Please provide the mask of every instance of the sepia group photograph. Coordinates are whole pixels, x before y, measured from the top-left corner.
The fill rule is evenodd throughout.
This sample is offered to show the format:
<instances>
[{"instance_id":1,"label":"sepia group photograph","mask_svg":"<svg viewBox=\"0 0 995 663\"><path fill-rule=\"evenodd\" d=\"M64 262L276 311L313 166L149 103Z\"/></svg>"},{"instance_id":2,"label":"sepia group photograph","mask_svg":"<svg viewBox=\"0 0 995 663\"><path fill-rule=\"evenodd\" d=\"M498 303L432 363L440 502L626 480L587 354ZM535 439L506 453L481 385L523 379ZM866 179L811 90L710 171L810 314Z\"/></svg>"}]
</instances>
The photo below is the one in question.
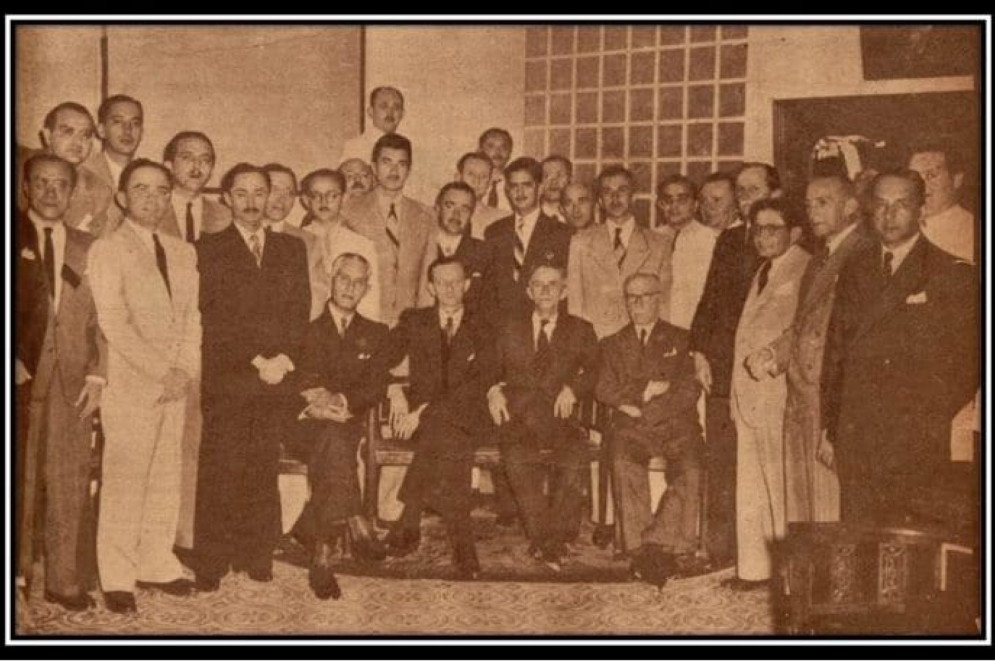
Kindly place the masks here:
<instances>
[{"instance_id":1,"label":"sepia group photograph","mask_svg":"<svg viewBox=\"0 0 995 663\"><path fill-rule=\"evenodd\" d=\"M265 644L742 644L745 657L757 646L916 645L920 656L963 655L991 643L989 344L991 17L829 17L805 21L771 16L472 16L74 17L6 15L6 647L29 656L50 645Z\"/></svg>"}]
</instances>

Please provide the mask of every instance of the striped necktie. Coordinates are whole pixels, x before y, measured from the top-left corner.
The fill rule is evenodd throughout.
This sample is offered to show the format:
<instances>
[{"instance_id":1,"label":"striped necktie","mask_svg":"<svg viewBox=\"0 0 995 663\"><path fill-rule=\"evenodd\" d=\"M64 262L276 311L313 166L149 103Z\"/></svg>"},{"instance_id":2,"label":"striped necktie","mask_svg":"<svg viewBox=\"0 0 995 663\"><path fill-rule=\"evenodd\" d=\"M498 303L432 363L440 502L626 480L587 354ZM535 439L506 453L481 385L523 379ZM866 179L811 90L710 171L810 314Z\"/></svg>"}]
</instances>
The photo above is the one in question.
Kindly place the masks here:
<instances>
[{"instance_id":1,"label":"striped necktie","mask_svg":"<svg viewBox=\"0 0 995 663\"><path fill-rule=\"evenodd\" d=\"M400 243L399 242L399 221L394 203L391 203L387 217L386 229L386 233L391 244L395 269L397 268L399 260Z\"/></svg>"},{"instance_id":2,"label":"striped necktie","mask_svg":"<svg viewBox=\"0 0 995 663\"><path fill-rule=\"evenodd\" d=\"M516 223L515 241L514 250L514 280L519 282L524 264L526 249L523 237L524 233L524 218L519 218Z\"/></svg>"},{"instance_id":3,"label":"striped necktie","mask_svg":"<svg viewBox=\"0 0 995 663\"><path fill-rule=\"evenodd\" d=\"M620 271L626 255L626 249L622 241L621 234L622 236L622 227L616 227L614 236L613 251Z\"/></svg>"}]
</instances>

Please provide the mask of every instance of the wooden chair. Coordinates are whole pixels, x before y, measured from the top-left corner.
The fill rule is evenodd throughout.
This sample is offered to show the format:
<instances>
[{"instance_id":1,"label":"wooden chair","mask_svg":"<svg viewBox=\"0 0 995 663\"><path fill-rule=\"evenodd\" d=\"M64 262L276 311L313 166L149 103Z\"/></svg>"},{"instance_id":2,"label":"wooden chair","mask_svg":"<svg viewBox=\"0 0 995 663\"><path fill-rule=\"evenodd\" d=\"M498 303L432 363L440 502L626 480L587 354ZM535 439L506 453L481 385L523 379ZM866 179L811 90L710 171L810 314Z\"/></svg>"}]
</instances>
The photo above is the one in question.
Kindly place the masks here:
<instances>
[{"instance_id":1,"label":"wooden chair","mask_svg":"<svg viewBox=\"0 0 995 663\"><path fill-rule=\"evenodd\" d=\"M795 635L878 635L909 634L978 635L978 604L981 588L978 580L977 551L968 543L938 531L913 530L839 523L791 523L785 540L775 552L777 567L777 613L782 631Z\"/></svg>"}]
</instances>

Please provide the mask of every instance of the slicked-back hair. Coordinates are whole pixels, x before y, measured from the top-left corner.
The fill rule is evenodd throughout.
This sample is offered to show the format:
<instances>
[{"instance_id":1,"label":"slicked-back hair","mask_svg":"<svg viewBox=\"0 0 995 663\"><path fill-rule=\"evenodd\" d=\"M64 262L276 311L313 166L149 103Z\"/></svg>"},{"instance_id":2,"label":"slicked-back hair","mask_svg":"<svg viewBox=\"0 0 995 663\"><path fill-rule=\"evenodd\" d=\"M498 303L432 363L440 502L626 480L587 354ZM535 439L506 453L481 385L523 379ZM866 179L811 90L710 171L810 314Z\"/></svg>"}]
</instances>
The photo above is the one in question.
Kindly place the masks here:
<instances>
[{"instance_id":1,"label":"slicked-back hair","mask_svg":"<svg viewBox=\"0 0 995 663\"><path fill-rule=\"evenodd\" d=\"M311 185L315 179L324 177L331 179L338 184L340 191L344 194L346 190L346 178L340 171L327 168L321 168L309 173L301 180L299 193L305 195L309 193Z\"/></svg>"},{"instance_id":2,"label":"slicked-back hair","mask_svg":"<svg viewBox=\"0 0 995 663\"><path fill-rule=\"evenodd\" d=\"M853 182L845 175L841 173L830 173L828 174L820 175L813 177L809 180L808 184L821 180L827 180L835 182L839 185L845 197L850 198L857 198L856 188Z\"/></svg>"},{"instance_id":3,"label":"slicked-back hair","mask_svg":"<svg viewBox=\"0 0 995 663\"><path fill-rule=\"evenodd\" d=\"M266 172L268 176L273 173L283 173L289 175L292 181L295 192L297 191L298 185L296 176L293 170L283 164L272 162L262 166L262 170ZM272 178L269 179L272 183Z\"/></svg>"},{"instance_id":4,"label":"slicked-back hair","mask_svg":"<svg viewBox=\"0 0 995 663\"><path fill-rule=\"evenodd\" d=\"M174 135L166 145L163 152L163 162L174 162L179 143L184 140L193 139L197 139L201 140L207 144L210 150L213 159L216 159L216 154L214 146L212 142L207 135L199 131L185 130Z\"/></svg>"},{"instance_id":5,"label":"slicked-back hair","mask_svg":"<svg viewBox=\"0 0 995 663\"><path fill-rule=\"evenodd\" d=\"M627 292L629 285L633 282L640 279L652 281L656 285L657 289L662 291L662 282L657 274L648 272L638 272L627 276L623 283L623 293Z\"/></svg>"},{"instance_id":6,"label":"slicked-back hair","mask_svg":"<svg viewBox=\"0 0 995 663\"><path fill-rule=\"evenodd\" d=\"M372 108L375 104L377 96L383 93L394 93L400 100L402 110L404 107L404 97L402 92L398 88L391 86L376 86L371 92L369 96L369 104Z\"/></svg>"},{"instance_id":7,"label":"slicked-back hair","mask_svg":"<svg viewBox=\"0 0 995 663\"><path fill-rule=\"evenodd\" d=\"M964 174L966 166L962 152L958 149L942 141L935 140L921 142L914 145L909 149L906 163L910 162L912 157L918 154L927 153L939 153L944 155L945 162L947 169L951 175Z\"/></svg>"},{"instance_id":8,"label":"slicked-back hair","mask_svg":"<svg viewBox=\"0 0 995 663\"><path fill-rule=\"evenodd\" d=\"M456 190L468 193L473 201L474 207L476 204L476 194L471 186L463 182L455 181L448 183L441 188L435 199L435 205L437 206L441 205L442 200L446 193L453 190Z\"/></svg>"},{"instance_id":9,"label":"slicked-back hair","mask_svg":"<svg viewBox=\"0 0 995 663\"><path fill-rule=\"evenodd\" d=\"M633 173L622 165L611 165L602 170L598 175L596 181L596 194L600 197L604 181L611 177L620 176L625 176L630 186L634 186L635 180Z\"/></svg>"},{"instance_id":10,"label":"slicked-back hair","mask_svg":"<svg viewBox=\"0 0 995 663\"><path fill-rule=\"evenodd\" d=\"M122 171L118 184L118 190L124 192L127 188L131 175L140 168L149 167L159 170L164 174L171 190L172 188L172 176L169 170L163 164L144 158L138 158L129 162Z\"/></svg>"},{"instance_id":11,"label":"slicked-back hair","mask_svg":"<svg viewBox=\"0 0 995 663\"><path fill-rule=\"evenodd\" d=\"M78 179L78 174L74 165L68 161L55 155L44 152L37 152L30 157L23 163L23 182L30 182L31 174L35 168L44 163L53 163L63 166L68 170L71 189L75 189Z\"/></svg>"},{"instance_id":12,"label":"slicked-back hair","mask_svg":"<svg viewBox=\"0 0 995 663\"><path fill-rule=\"evenodd\" d=\"M548 163L558 162L564 165L566 169L568 177L572 178L573 172L573 163L567 158L558 154L554 154L548 156L542 160L540 165L543 167Z\"/></svg>"},{"instance_id":13,"label":"slicked-back hair","mask_svg":"<svg viewBox=\"0 0 995 663\"><path fill-rule=\"evenodd\" d=\"M136 99L130 96L123 94L117 94L109 97L102 102L99 107L97 113L97 123L104 124L107 120L111 109L114 104L121 103L131 103L136 105L139 110L139 116L144 118L144 112L142 104Z\"/></svg>"},{"instance_id":14,"label":"slicked-back hair","mask_svg":"<svg viewBox=\"0 0 995 663\"><path fill-rule=\"evenodd\" d=\"M781 189L781 184L779 172L773 165L761 162L744 162L736 172L736 178L746 170L756 168L762 168L764 171L766 183L769 190L774 191Z\"/></svg>"},{"instance_id":15,"label":"slicked-back hair","mask_svg":"<svg viewBox=\"0 0 995 663\"><path fill-rule=\"evenodd\" d=\"M513 140L511 134L506 129L499 127L491 127L483 132L478 139L478 147L482 149L484 144L489 137L494 136L500 136L507 142L509 149L509 154L513 148Z\"/></svg>"},{"instance_id":16,"label":"slicked-back hair","mask_svg":"<svg viewBox=\"0 0 995 663\"><path fill-rule=\"evenodd\" d=\"M220 184L221 191L230 192L235 180L237 176L250 173L257 173L263 176L267 184L267 188L271 188L271 182L268 174L262 167L245 162L240 162L227 171L222 178Z\"/></svg>"},{"instance_id":17,"label":"slicked-back hair","mask_svg":"<svg viewBox=\"0 0 995 663\"><path fill-rule=\"evenodd\" d=\"M790 229L801 226L804 217L797 205L787 198L770 198L756 201L751 205L748 216L752 228L759 213L763 211L772 211L778 213L785 222L786 227Z\"/></svg>"},{"instance_id":18,"label":"slicked-back hair","mask_svg":"<svg viewBox=\"0 0 995 663\"><path fill-rule=\"evenodd\" d=\"M509 180L511 175L516 172L528 172L536 184L542 183L542 168L539 162L530 157L519 157L506 166L503 172L505 180Z\"/></svg>"},{"instance_id":19,"label":"slicked-back hair","mask_svg":"<svg viewBox=\"0 0 995 663\"><path fill-rule=\"evenodd\" d=\"M449 265L459 265L461 268L465 278L467 270L466 266L461 259L455 256L443 256L435 259L428 267L428 275L430 280L433 284L435 283L434 278L435 270L437 267Z\"/></svg>"},{"instance_id":20,"label":"slicked-back hair","mask_svg":"<svg viewBox=\"0 0 995 663\"><path fill-rule=\"evenodd\" d=\"M487 155L482 152L476 151L474 152L468 152L461 156L457 163L457 172L462 174L467 162L473 159L477 159L487 164L487 167L493 171L493 164Z\"/></svg>"},{"instance_id":21,"label":"slicked-back hair","mask_svg":"<svg viewBox=\"0 0 995 663\"><path fill-rule=\"evenodd\" d=\"M69 110L85 115L90 121L91 125L95 125L93 117L88 109L79 103L71 101L67 101L59 104L49 111L46 115L43 122L43 127L51 131L55 128L56 118L60 111Z\"/></svg>"},{"instance_id":22,"label":"slicked-back hair","mask_svg":"<svg viewBox=\"0 0 995 663\"><path fill-rule=\"evenodd\" d=\"M400 134L394 133L392 134L385 134L378 139L373 148L372 155L372 162L375 163L384 149L389 149L402 150L406 152L408 158L409 164L413 162L412 145L410 139Z\"/></svg>"},{"instance_id":23,"label":"slicked-back hair","mask_svg":"<svg viewBox=\"0 0 995 663\"><path fill-rule=\"evenodd\" d=\"M666 188L672 185L677 184L682 185L689 193L693 199L697 199L698 189L694 182L685 175L677 174L672 174L665 177L657 184L656 191L656 195L658 198L662 197Z\"/></svg>"},{"instance_id":24,"label":"slicked-back hair","mask_svg":"<svg viewBox=\"0 0 995 663\"><path fill-rule=\"evenodd\" d=\"M371 277L371 267L369 261L363 256L357 253L349 252L344 252L346 253L339 254L332 263L329 273L330 276L333 280L338 273L345 261L350 260L356 260L360 262L364 265L367 276Z\"/></svg>"},{"instance_id":25,"label":"slicked-back hair","mask_svg":"<svg viewBox=\"0 0 995 663\"><path fill-rule=\"evenodd\" d=\"M872 181L868 190L871 204L873 204L874 193L877 187L884 178L889 177L895 177L904 179L912 183L917 201L918 205L922 206L925 202L926 188L924 180L918 172L908 168L897 168L884 171L878 174Z\"/></svg>"}]
</instances>

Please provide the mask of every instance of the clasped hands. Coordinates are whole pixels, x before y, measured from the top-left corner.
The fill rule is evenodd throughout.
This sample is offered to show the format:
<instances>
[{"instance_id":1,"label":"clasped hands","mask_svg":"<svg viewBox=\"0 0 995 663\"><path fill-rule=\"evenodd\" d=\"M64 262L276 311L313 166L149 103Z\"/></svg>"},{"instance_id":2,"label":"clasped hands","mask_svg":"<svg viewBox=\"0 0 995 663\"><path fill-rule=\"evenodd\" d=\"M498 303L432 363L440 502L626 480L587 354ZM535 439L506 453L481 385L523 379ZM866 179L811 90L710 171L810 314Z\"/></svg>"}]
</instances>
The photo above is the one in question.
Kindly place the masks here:
<instances>
[{"instance_id":1,"label":"clasped hands","mask_svg":"<svg viewBox=\"0 0 995 663\"><path fill-rule=\"evenodd\" d=\"M668 393L670 386L670 382L662 380L650 380L644 389L641 398L644 404L656 397ZM623 404L618 407L619 411L632 418L642 418L642 410L638 406L630 404Z\"/></svg>"},{"instance_id":2,"label":"clasped hands","mask_svg":"<svg viewBox=\"0 0 995 663\"><path fill-rule=\"evenodd\" d=\"M258 371L260 380L269 385L276 385L281 383L287 373L293 371L295 367L291 360L284 354L282 353L270 359L266 359L261 356L257 356L253 359L252 364Z\"/></svg>"},{"instance_id":3,"label":"clasped hands","mask_svg":"<svg viewBox=\"0 0 995 663\"><path fill-rule=\"evenodd\" d=\"M299 394L306 400L307 405L299 415L298 419L317 419L334 421L345 424L353 416L348 410L347 402L343 395L339 393L334 394L323 387L314 387L303 391Z\"/></svg>"},{"instance_id":4,"label":"clasped hands","mask_svg":"<svg viewBox=\"0 0 995 663\"><path fill-rule=\"evenodd\" d=\"M495 424L499 426L510 420L510 414L507 405L507 399L502 390L502 384L493 386L488 392L488 409ZM563 385L555 400L553 407L553 413L555 417L564 419L572 417L578 400L570 385Z\"/></svg>"}]
</instances>

